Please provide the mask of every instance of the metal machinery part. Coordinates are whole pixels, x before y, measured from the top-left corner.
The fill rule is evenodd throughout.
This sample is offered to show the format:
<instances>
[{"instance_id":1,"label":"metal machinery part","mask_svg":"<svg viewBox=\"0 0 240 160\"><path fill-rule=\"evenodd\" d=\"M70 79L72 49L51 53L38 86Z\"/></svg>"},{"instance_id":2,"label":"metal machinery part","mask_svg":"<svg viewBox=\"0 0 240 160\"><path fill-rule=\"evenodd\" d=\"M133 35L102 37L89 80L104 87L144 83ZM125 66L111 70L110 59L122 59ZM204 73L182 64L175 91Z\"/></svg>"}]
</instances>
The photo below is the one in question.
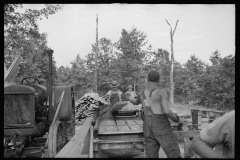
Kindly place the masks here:
<instances>
[{"instance_id":1,"label":"metal machinery part","mask_svg":"<svg viewBox=\"0 0 240 160\"><path fill-rule=\"evenodd\" d=\"M37 81L39 85L40 83L40 82L37 78L33 77L26 77L22 79L21 83L23 86L23 82L26 81L27 81L28 84L32 83L28 81L27 79L34 79L36 81L32 82L35 83Z\"/></svg>"},{"instance_id":2,"label":"metal machinery part","mask_svg":"<svg viewBox=\"0 0 240 160\"><path fill-rule=\"evenodd\" d=\"M53 127L50 127L49 133L48 136L48 156L49 158L53 158L65 145L67 142L65 130L65 128L61 121L56 121L53 125Z\"/></svg>"},{"instance_id":3,"label":"metal machinery part","mask_svg":"<svg viewBox=\"0 0 240 160\"><path fill-rule=\"evenodd\" d=\"M26 77L21 81L22 85L13 85L4 87L4 157L25 157L31 154L40 154L40 157L44 155L44 157L54 157L65 145L75 133L75 121L74 117L75 113L75 109L73 92L73 88L71 85L67 86L56 86L54 93L54 106L52 100L52 56L53 50L48 51L49 61L49 78L47 87L43 86L37 78L31 77ZM58 101L64 91L64 93L61 102ZM30 83L29 79L34 79L33 83ZM29 82L25 85L23 82L25 81ZM59 113L56 112L59 105Z\"/></svg>"}]
</instances>

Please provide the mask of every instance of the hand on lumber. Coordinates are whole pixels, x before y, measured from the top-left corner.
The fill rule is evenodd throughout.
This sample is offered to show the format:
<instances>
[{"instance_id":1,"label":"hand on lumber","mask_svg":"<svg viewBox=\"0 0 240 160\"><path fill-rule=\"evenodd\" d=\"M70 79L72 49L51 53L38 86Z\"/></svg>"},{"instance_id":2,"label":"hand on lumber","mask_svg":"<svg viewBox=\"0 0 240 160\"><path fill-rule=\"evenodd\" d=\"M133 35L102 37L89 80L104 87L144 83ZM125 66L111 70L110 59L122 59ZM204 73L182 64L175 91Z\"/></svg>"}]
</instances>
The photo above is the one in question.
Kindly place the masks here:
<instances>
[{"instance_id":1,"label":"hand on lumber","mask_svg":"<svg viewBox=\"0 0 240 160\"><path fill-rule=\"evenodd\" d=\"M177 116L179 120L178 121L178 126L181 127L182 127L184 123L184 119L180 117L176 114L176 116Z\"/></svg>"}]
</instances>

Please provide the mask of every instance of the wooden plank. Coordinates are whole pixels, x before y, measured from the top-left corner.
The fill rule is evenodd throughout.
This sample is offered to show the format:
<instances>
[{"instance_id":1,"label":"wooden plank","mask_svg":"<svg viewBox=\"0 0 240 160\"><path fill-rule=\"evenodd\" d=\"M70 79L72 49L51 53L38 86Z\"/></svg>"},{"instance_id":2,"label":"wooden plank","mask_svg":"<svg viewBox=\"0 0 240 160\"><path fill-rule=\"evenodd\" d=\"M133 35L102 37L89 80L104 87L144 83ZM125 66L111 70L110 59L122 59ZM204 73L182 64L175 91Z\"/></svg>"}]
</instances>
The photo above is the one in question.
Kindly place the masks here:
<instances>
[{"instance_id":1,"label":"wooden plank","mask_svg":"<svg viewBox=\"0 0 240 160\"><path fill-rule=\"evenodd\" d=\"M125 131L124 134L100 134L98 135L99 139L104 140L130 140L135 139L144 138L143 132L136 134L134 133L133 135L132 132L128 132L131 134L125 134Z\"/></svg>"},{"instance_id":2,"label":"wooden plank","mask_svg":"<svg viewBox=\"0 0 240 160\"><path fill-rule=\"evenodd\" d=\"M98 135L119 135L124 134L122 135L133 134L140 134L144 132L142 131L136 131L132 132L134 131L127 132L123 132L117 131L119 132L106 132L100 133L100 131Z\"/></svg>"},{"instance_id":3,"label":"wooden plank","mask_svg":"<svg viewBox=\"0 0 240 160\"><path fill-rule=\"evenodd\" d=\"M118 130L117 126L107 126L106 128L106 132L118 132Z\"/></svg>"},{"instance_id":4,"label":"wooden plank","mask_svg":"<svg viewBox=\"0 0 240 160\"><path fill-rule=\"evenodd\" d=\"M143 128L139 125L129 125L129 127L132 129L130 130L135 132L136 131L143 131Z\"/></svg>"},{"instance_id":5,"label":"wooden plank","mask_svg":"<svg viewBox=\"0 0 240 160\"><path fill-rule=\"evenodd\" d=\"M70 157L72 158L89 158L89 155L87 154L82 155L72 156Z\"/></svg>"},{"instance_id":6,"label":"wooden plank","mask_svg":"<svg viewBox=\"0 0 240 160\"><path fill-rule=\"evenodd\" d=\"M12 63L5 74L4 75L4 81L7 81L5 80L9 78L9 77L12 73L11 74L12 70L14 70L15 67L18 66L19 63L21 58L20 56L17 56L13 61Z\"/></svg>"},{"instance_id":7,"label":"wooden plank","mask_svg":"<svg viewBox=\"0 0 240 160\"><path fill-rule=\"evenodd\" d=\"M130 138L132 139L128 139L116 140L94 140L94 143L108 143L106 144L115 143L128 143L132 142L130 143L137 142L143 142L146 140L143 138Z\"/></svg>"},{"instance_id":8,"label":"wooden plank","mask_svg":"<svg viewBox=\"0 0 240 160\"><path fill-rule=\"evenodd\" d=\"M116 125L116 122L114 120L108 119L110 120L106 120L100 121L99 126L103 126L112 125Z\"/></svg>"},{"instance_id":9,"label":"wooden plank","mask_svg":"<svg viewBox=\"0 0 240 160\"><path fill-rule=\"evenodd\" d=\"M92 126L89 128L89 130L85 138L83 145L82 150L78 151L82 154L80 155L89 154L90 144L90 137L91 137L90 133L90 129Z\"/></svg>"},{"instance_id":10,"label":"wooden plank","mask_svg":"<svg viewBox=\"0 0 240 160\"><path fill-rule=\"evenodd\" d=\"M130 126L117 126L117 127L120 133L121 132L130 132L132 130L128 127Z\"/></svg>"},{"instance_id":11,"label":"wooden plank","mask_svg":"<svg viewBox=\"0 0 240 160\"><path fill-rule=\"evenodd\" d=\"M135 120L136 124L138 124L142 125L143 124L143 120Z\"/></svg>"},{"instance_id":12,"label":"wooden plank","mask_svg":"<svg viewBox=\"0 0 240 160\"><path fill-rule=\"evenodd\" d=\"M91 125L93 117L87 117L85 121L80 130L78 130L72 138L60 151L55 157L57 158L61 158L74 157L81 156L81 154L80 150L82 150L82 147L85 140L87 134Z\"/></svg>"},{"instance_id":13,"label":"wooden plank","mask_svg":"<svg viewBox=\"0 0 240 160\"><path fill-rule=\"evenodd\" d=\"M117 125L127 125L125 121L126 120L116 120Z\"/></svg>"},{"instance_id":14,"label":"wooden plank","mask_svg":"<svg viewBox=\"0 0 240 160\"><path fill-rule=\"evenodd\" d=\"M116 149L120 149L133 148L133 145L131 143L127 143L125 144L99 144L99 149L102 150Z\"/></svg>"},{"instance_id":15,"label":"wooden plank","mask_svg":"<svg viewBox=\"0 0 240 160\"><path fill-rule=\"evenodd\" d=\"M126 121L128 125L131 125L134 124L132 125L136 124L135 120L126 120Z\"/></svg>"},{"instance_id":16,"label":"wooden plank","mask_svg":"<svg viewBox=\"0 0 240 160\"><path fill-rule=\"evenodd\" d=\"M58 120L59 115L60 111L59 113L61 107L62 101L63 103L63 99L65 92L66 91L63 91L60 98L60 102L59 103L55 114L52 122L56 122L54 121Z\"/></svg>"},{"instance_id":17,"label":"wooden plank","mask_svg":"<svg viewBox=\"0 0 240 160\"><path fill-rule=\"evenodd\" d=\"M90 130L90 143L89 154L89 158L93 158L93 128L91 125Z\"/></svg>"},{"instance_id":18,"label":"wooden plank","mask_svg":"<svg viewBox=\"0 0 240 160\"><path fill-rule=\"evenodd\" d=\"M107 126L100 126L99 129L99 133L103 133L107 131L106 130Z\"/></svg>"}]
</instances>

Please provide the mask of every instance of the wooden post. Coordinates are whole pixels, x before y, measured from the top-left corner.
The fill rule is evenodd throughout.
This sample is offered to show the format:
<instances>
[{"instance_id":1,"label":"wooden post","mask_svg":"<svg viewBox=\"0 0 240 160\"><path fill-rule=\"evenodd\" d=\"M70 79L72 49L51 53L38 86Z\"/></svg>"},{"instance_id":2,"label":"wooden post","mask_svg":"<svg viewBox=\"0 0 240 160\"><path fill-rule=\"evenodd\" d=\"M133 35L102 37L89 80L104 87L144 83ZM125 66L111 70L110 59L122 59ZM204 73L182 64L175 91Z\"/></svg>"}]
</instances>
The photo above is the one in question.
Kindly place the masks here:
<instances>
[{"instance_id":1,"label":"wooden post","mask_svg":"<svg viewBox=\"0 0 240 160\"><path fill-rule=\"evenodd\" d=\"M191 109L192 120L192 124L195 129L198 130L198 111Z\"/></svg>"},{"instance_id":2,"label":"wooden post","mask_svg":"<svg viewBox=\"0 0 240 160\"><path fill-rule=\"evenodd\" d=\"M97 92L97 89L98 75L97 76L98 64L97 60L98 58L98 16L97 14L96 25L96 42L95 57L95 80L94 78L95 82L94 87L94 92L98 93Z\"/></svg>"},{"instance_id":3,"label":"wooden post","mask_svg":"<svg viewBox=\"0 0 240 160\"><path fill-rule=\"evenodd\" d=\"M171 65L170 80L170 101L173 105L174 103L174 97L173 99L174 93L174 86L173 77L174 61L174 57L173 42L173 37L177 26L178 20L177 20L174 31L172 33L172 28L171 26L166 19L165 19L168 24L170 27L170 31L171 47Z\"/></svg>"}]
</instances>

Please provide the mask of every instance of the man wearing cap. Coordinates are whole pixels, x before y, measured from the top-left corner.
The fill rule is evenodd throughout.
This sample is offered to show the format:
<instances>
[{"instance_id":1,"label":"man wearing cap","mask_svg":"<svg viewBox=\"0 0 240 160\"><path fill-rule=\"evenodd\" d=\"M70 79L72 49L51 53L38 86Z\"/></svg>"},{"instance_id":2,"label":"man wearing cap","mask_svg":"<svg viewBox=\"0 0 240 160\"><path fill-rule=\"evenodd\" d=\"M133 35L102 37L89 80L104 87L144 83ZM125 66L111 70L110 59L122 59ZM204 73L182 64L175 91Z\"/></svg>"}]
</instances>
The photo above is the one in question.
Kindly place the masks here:
<instances>
[{"instance_id":1,"label":"man wearing cap","mask_svg":"<svg viewBox=\"0 0 240 160\"><path fill-rule=\"evenodd\" d=\"M143 119L144 121L143 128L145 140L145 149L147 158L159 158L159 151L161 145L168 158L181 158L180 154L180 150L175 136L172 129L168 117L175 122L177 122L181 125L183 124L183 120L171 111L168 104L168 95L166 90L158 88L159 80L160 76L158 72L153 70L148 73L147 81L147 85L144 91L140 92L135 98L129 94L124 94L124 98L128 100L134 104L137 105L141 103L143 107Z\"/></svg>"},{"instance_id":2,"label":"man wearing cap","mask_svg":"<svg viewBox=\"0 0 240 160\"><path fill-rule=\"evenodd\" d=\"M116 82L115 80L111 82L110 85L111 89L112 90L108 91L106 95L108 95L108 102L111 107L118 102L121 102L121 95L122 93L118 88L119 85L117 81Z\"/></svg>"}]
</instances>

